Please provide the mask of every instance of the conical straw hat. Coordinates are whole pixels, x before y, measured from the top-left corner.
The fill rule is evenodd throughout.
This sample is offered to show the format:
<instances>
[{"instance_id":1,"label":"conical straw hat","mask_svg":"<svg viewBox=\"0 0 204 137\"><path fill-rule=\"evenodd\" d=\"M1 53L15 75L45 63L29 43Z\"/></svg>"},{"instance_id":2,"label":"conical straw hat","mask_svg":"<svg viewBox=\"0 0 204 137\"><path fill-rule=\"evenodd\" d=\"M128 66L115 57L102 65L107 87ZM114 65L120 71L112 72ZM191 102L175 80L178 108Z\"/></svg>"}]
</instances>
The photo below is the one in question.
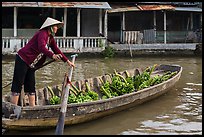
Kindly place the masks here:
<instances>
[{"instance_id":1,"label":"conical straw hat","mask_svg":"<svg viewBox=\"0 0 204 137\"><path fill-rule=\"evenodd\" d=\"M57 27L61 27L63 24L63 22L61 22L52 18L48 17L43 24L40 29L40 30L47 27L58 24L59 26Z\"/></svg>"}]
</instances>

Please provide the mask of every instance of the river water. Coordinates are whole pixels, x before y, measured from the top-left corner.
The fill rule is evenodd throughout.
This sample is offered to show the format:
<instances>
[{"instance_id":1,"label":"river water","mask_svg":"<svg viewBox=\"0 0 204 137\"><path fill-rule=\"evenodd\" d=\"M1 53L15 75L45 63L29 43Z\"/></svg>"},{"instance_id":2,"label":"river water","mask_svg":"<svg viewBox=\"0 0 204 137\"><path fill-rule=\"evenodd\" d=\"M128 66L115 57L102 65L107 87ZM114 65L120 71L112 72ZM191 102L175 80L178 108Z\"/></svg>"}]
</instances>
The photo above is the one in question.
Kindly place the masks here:
<instances>
[{"instance_id":1,"label":"river water","mask_svg":"<svg viewBox=\"0 0 204 137\"><path fill-rule=\"evenodd\" d=\"M151 66L155 64L175 64L183 66L183 71L180 79L172 89L168 93L153 100L126 110L92 121L85 123L64 127L64 135L202 135L202 57L163 57L139 57L127 58L129 57L107 59L101 58L82 58L78 57L75 62L76 66L73 72L72 79L74 81L94 77L108 73L112 73L114 69L121 71L138 67ZM36 88L41 88L48 85L60 84L63 80L65 72L68 72L69 68L67 65L62 62L55 62L36 71ZM14 68L14 58L2 59L2 85L5 85L11 82ZM9 131L4 134L12 135L16 134L20 135L24 134L31 135L55 135L55 129L50 129L48 130L44 130L24 132L20 131ZM7 86L2 93L3 94L9 92L11 86Z\"/></svg>"}]
</instances>

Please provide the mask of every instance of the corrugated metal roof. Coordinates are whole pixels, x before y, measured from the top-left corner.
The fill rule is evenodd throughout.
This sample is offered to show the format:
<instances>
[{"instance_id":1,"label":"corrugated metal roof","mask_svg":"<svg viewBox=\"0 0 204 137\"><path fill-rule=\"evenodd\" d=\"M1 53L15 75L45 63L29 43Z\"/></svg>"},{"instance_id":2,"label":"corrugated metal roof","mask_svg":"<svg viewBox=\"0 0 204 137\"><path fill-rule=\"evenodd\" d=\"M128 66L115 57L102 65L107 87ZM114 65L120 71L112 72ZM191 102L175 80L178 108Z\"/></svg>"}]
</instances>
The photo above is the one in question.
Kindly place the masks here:
<instances>
[{"instance_id":1,"label":"corrugated metal roof","mask_svg":"<svg viewBox=\"0 0 204 137\"><path fill-rule=\"evenodd\" d=\"M98 8L107 9L111 9L110 5L106 2L38 2L40 7L66 7L81 8Z\"/></svg>"},{"instance_id":2,"label":"corrugated metal roof","mask_svg":"<svg viewBox=\"0 0 204 137\"><path fill-rule=\"evenodd\" d=\"M163 9L168 10L166 9L170 10L174 10L175 8L174 6L168 5L140 5L128 6L124 7L123 5L119 5L115 6L113 5L111 10L108 10L109 13L120 12L133 11L137 11L152 10L165 10Z\"/></svg>"},{"instance_id":3,"label":"corrugated metal roof","mask_svg":"<svg viewBox=\"0 0 204 137\"><path fill-rule=\"evenodd\" d=\"M197 6L201 3L203 2L138 2L136 3L143 4L150 4L148 5L153 4L167 5L165 4L170 5L174 5L175 7L175 5L179 6L177 5L184 6Z\"/></svg>"},{"instance_id":4,"label":"corrugated metal roof","mask_svg":"<svg viewBox=\"0 0 204 137\"><path fill-rule=\"evenodd\" d=\"M175 11L191 11L198 12L202 12L202 8L194 7L177 7L176 6Z\"/></svg>"},{"instance_id":5,"label":"corrugated metal roof","mask_svg":"<svg viewBox=\"0 0 204 137\"><path fill-rule=\"evenodd\" d=\"M2 7L38 7L38 2L2 2Z\"/></svg>"},{"instance_id":6,"label":"corrugated metal roof","mask_svg":"<svg viewBox=\"0 0 204 137\"><path fill-rule=\"evenodd\" d=\"M141 10L173 10L176 8L174 6L168 5L137 5L137 7Z\"/></svg>"},{"instance_id":7,"label":"corrugated metal roof","mask_svg":"<svg viewBox=\"0 0 204 137\"><path fill-rule=\"evenodd\" d=\"M106 2L2 2L2 7L45 7L62 8L68 7L73 8L96 8L107 9L111 9L110 5Z\"/></svg>"},{"instance_id":8,"label":"corrugated metal roof","mask_svg":"<svg viewBox=\"0 0 204 137\"><path fill-rule=\"evenodd\" d=\"M137 7L136 6L132 7L124 7L120 6L122 7L118 6L120 7L116 6L118 7L114 6L116 7L112 7L112 9L108 10L108 13L123 12L130 11L139 11L141 10Z\"/></svg>"}]
</instances>

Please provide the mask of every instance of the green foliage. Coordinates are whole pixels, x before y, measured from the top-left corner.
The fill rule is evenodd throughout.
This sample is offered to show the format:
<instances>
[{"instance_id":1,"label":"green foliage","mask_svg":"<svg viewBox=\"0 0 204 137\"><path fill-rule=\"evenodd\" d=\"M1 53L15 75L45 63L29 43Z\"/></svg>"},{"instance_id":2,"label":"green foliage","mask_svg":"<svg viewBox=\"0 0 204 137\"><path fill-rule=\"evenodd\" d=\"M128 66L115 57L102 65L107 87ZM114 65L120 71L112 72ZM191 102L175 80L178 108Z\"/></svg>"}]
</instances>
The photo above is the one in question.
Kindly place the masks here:
<instances>
[{"instance_id":1,"label":"green foliage","mask_svg":"<svg viewBox=\"0 0 204 137\"><path fill-rule=\"evenodd\" d=\"M60 104L60 98L57 96L52 96L54 97L50 98L50 104L55 105L56 104Z\"/></svg>"},{"instance_id":2,"label":"green foliage","mask_svg":"<svg viewBox=\"0 0 204 137\"><path fill-rule=\"evenodd\" d=\"M150 77L151 74L154 70L156 66L155 64L151 69L149 68L148 68L140 74L136 76L133 77L134 81L134 86L136 90L140 90L154 85L161 83L164 81L168 80L169 79L173 76L177 74L177 71L173 72L167 71L169 72L167 72L162 75L155 75L154 77ZM148 71L149 70L151 71Z\"/></svg>"},{"instance_id":3,"label":"green foliage","mask_svg":"<svg viewBox=\"0 0 204 137\"><path fill-rule=\"evenodd\" d=\"M89 85L87 81L86 83L85 81L86 91L81 91L75 87L73 84L72 87L70 90L71 90L73 94L69 94L71 95L68 97L68 103L80 103L94 101L99 99L98 95L95 91L91 90Z\"/></svg>"},{"instance_id":4,"label":"green foliage","mask_svg":"<svg viewBox=\"0 0 204 137\"><path fill-rule=\"evenodd\" d=\"M133 92L135 90L133 80L131 77L124 78L123 76L119 74L115 71L114 70L114 74L111 79L111 82L106 81L100 88L100 89L104 96L106 96L106 98L111 98L114 97L119 96L124 94ZM104 98L105 100L105 97L103 97Z\"/></svg>"},{"instance_id":5,"label":"green foliage","mask_svg":"<svg viewBox=\"0 0 204 137\"><path fill-rule=\"evenodd\" d=\"M104 44L103 44L101 39L99 39L99 47L103 48L104 46Z\"/></svg>"},{"instance_id":6,"label":"green foliage","mask_svg":"<svg viewBox=\"0 0 204 137\"><path fill-rule=\"evenodd\" d=\"M106 46L104 50L102 51L102 55L107 58L111 58L114 57L115 53L114 47L113 49L111 46Z\"/></svg>"},{"instance_id":7,"label":"green foliage","mask_svg":"<svg viewBox=\"0 0 204 137\"><path fill-rule=\"evenodd\" d=\"M99 88L101 93L102 93L102 98L100 99L106 99L111 98L130 93L152 86L156 85L165 81L171 78L178 73L177 71L173 72L170 71L166 72L162 75L151 75L155 68L156 68L156 64L152 67L148 67L141 73L135 76L131 77L127 71L125 71L126 77L125 77L114 70L114 74L109 74L111 81L103 81L102 78L99 78L102 84ZM70 94L68 97L68 102L66 103L79 103L88 102L92 101L99 100L99 94L92 90L91 89L89 84L86 80L85 85L86 89L84 90L79 90L78 88L71 84L72 87L70 89ZM50 104L59 104L60 102L60 97L56 96L50 87L49 86L47 87L50 92L52 96L50 99Z\"/></svg>"},{"instance_id":8,"label":"green foliage","mask_svg":"<svg viewBox=\"0 0 204 137\"><path fill-rule=\"evenodd\" d=\"M125 78L121 75L115 71L113 76L112 77L111 82L105 81L100 88L100 92L101 91L103 95L102 99L105 99L114 97L129 93L134 92L160 83L169 79L178 73L176 72L178 71L172 72L167 72L162 75L158 75L152 76L151 75L157 65L156 63L154 66L150 68L151 67L146 68L141 74L131 77L129 75L127 71L126 74L127 78Z\"/></svg>"},{"instance_id":9,"label":"green foliage","mask_svg":"<svg viewBox=\"0 0 204 137\"><path fill-rule=\"evenodd\" d=\"M60 97L56 96L53 91L51 87L47 86L48 91L50 92L52 96L49 101L50 101L50 104L53 105L60 104L61 100Z\"/></svg>"}]
</instances>

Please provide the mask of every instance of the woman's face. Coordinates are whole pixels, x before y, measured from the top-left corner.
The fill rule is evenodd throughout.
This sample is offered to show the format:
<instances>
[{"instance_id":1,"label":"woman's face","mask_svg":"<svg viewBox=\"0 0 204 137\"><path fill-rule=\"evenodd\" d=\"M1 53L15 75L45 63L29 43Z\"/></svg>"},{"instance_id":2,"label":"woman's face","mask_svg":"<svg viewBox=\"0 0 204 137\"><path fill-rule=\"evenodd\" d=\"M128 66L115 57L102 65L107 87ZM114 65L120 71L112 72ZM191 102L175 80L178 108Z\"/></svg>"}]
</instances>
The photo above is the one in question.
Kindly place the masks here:
<instances>
[{"instance_id":1,"label":"woman's face","mask_svg":"<svg viewBox=\"0 0 204 137\"><path fill-rule=\"evenodd\" d=\"M52 26L54 33L56 34L58 29L57 25L53 25L55 26Z\"/></svg>"}]
</instances>

